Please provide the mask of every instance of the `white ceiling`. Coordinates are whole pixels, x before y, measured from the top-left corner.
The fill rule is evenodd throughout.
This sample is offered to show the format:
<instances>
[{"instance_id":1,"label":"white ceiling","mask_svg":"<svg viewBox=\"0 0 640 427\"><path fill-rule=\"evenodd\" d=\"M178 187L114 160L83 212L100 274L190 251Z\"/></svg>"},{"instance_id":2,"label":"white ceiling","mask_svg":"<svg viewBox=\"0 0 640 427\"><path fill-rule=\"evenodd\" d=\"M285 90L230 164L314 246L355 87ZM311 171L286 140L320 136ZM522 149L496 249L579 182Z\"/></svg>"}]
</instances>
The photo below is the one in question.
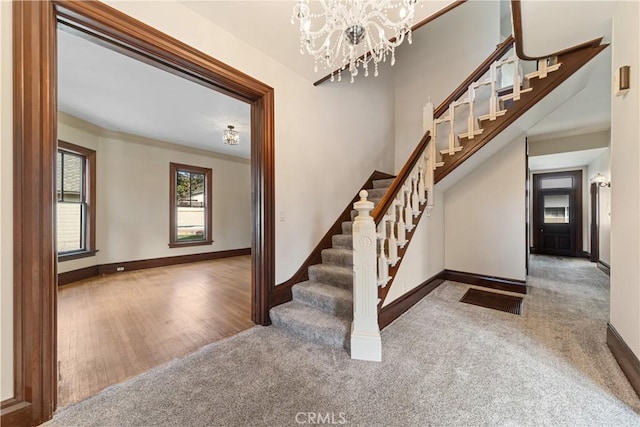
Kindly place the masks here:
<instances>
[{"instance_id":1,"label":"white ceiling","mask_svg":"<svg viewBox=\"0 0 640 427\"><path fill-rule=\"evenodd\" d=\"M64 31L58 30L58 106L59 110L108 130L122 132L247 159L250 155L250 105L111 50ZM223 143L222 132L231 123L240 133L240 145L230 146Z\"/></svg>"},{"instance_id":2,"label":"white ceiling","mask_svg":"<svg viewBox=\"0 0 640 427\"><path fill-rule=\"evenodd\" d=\"M554 154L529 157L529 166L532 171L537 171L570 168L576 168L586 166L592 162L609 148L597 148L599 149L594 149L579 151Z\"/></svg>"},{"instance_id":3,"label":"white ceiling","mask_svg":"<svg viewBox=\"0 0 640 427\"><path fill-rule=\"evenodd\" d=\"M300 54L300 41L298 24L291 24L291 18L294 1L274 1L270 0L254 1L235 0L231 1L181 1L184 5L242 40L258 49L312 82L320 79L334 70L319 68L318 73L314 72L314 62L311 56ZM417 23L449 5L454 1L426 0L416 8L414 22ZM312 13L320 10L316 1L311 1Z\"/></svg>"}]
</instances>

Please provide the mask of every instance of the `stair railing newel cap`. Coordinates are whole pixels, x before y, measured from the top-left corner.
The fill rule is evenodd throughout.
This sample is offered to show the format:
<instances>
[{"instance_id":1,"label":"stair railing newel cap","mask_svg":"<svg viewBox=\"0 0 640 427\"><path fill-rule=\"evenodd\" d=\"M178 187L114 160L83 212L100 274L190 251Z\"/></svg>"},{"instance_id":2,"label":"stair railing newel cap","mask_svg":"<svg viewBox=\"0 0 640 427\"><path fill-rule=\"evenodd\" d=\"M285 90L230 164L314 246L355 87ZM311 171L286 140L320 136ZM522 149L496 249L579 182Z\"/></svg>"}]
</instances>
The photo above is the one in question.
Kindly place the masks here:
<instances>
[{"instance_id":1,"label":"stair railing newel cap","mask_svg":"<svg viewBox=\"0 0 640 427\"><path fill-rule=\"evenodd\" d=\"M367 200L368 194L367 190L362 189L359 194L361 200L354 203L354 209L358 211L358 215L355 217L354 221L356 222L364 220L366 217L370 217L370 212L374 207L374 203Z\"/></svg>"}]
</instances>

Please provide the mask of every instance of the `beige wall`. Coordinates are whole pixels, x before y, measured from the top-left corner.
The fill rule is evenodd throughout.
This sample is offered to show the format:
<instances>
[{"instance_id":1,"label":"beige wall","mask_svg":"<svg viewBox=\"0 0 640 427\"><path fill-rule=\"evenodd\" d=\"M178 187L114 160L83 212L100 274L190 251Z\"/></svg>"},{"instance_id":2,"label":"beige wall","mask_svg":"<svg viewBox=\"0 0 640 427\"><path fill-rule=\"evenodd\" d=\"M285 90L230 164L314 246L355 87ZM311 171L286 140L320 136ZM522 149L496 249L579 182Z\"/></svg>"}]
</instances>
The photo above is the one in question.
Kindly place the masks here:
<instances>
[{"instance_id":1,"label":"beige wall","mask_svg":"<svg viewBox=\"0 0 640 427\"><path fill-rule=\"evenodd\" d=\"M99 260L101 264L132 260L172 256L251 247L251 207L250 166L247 161L233 161L181 151L158 145L154 142L121 134L106 132L101 136L98 157L98 220ZM181 248L169 248L169 187L170 179L169 166L170 162L185 164L212 169L213 181L213 245Z\"/></svg>"},{"instance_id":2,"label":"beige wall","mask_svg":"<svg viewBox=\"0 0 640 427\"><path fill-rule=\"evenodd\" d=\"M524 135L517 138L446 191L444 195L445 267L447 269L519 280L525 280L525 176L525 142Z\"/></svg>"},{"instance_id":3,"label":"beige wall","mask_svg":"<svg viewBox=\"0 0 640 427\"><path fill-rule=\"evenodd\" d=\"M59 115L59 139L96 150L97 154L97 250L97 256L58 263L60 273L92 265L251 247L250 165L247 160L222 156L164 142L108 131L63 113ZM169 162L212 168L213 175L213 245L182 248L169 248Z\"/></svg>"},{"instance_id":4,"label":"beige wall","mask_svg":"<svg viewBox=\"0 0 640 427\"><path fill-rule=\"evenodd\" d=\"M13 183L12 174L12 96L12 64L11 23L11 2L0 1L0 148L0 325L1 340L0 345L0 401L13 396L13 292L12 223L12 187Z\"/></svg>"},{"instance_id":5,"label":"beige wall","mask_svg":"<svg viewBox=\"0 0 640 427\"><path fill-rule=\"evenodd\" d=\"M619 67L629 64L631 71L631 89L627 95L622 97L612 96L611 145L611 282L610 310L611 323L634 353L640 358L640 169L640 66L639 55L640 35L638 23L640 19L640 4L636 2L619 2L614 13L612 47L612 71L616 72Z\"/></svg>"}]
</instances>

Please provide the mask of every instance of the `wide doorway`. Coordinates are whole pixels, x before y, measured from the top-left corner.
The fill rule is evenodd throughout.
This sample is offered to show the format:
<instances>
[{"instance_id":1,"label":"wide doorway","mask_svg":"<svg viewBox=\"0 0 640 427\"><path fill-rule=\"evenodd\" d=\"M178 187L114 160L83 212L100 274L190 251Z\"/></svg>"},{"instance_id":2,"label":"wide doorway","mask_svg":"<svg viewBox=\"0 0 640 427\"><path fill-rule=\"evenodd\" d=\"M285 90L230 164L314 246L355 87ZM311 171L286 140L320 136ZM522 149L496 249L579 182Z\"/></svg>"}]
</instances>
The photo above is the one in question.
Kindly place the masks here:
<instances>
[{"instance_id":1,"label":"wide doorway","mask_svg":"<svg viewBox=\"0 0 640 427\"><path fill-rule=\"evenodd\" d=\"M21 261L14 263L14 317L14 398L6 408L38 424L50 419L57 405L58 368L57 359L57 296L55 231L56 185L55 165L58 146L56 96L56 22L72 23L82 33L97 34L102 42L115 44L117 50L152 62L160 68L250 104L251 117L251 210L253 217L251 228L251 317L254 322L264 324L268 322L268 298L273 287L274 261L273 203L274 199L274 92L272 88L157 30L99 2L14 2L14 150L24 155L14 157L14 256Z\"/></svg>"}]
</instances>

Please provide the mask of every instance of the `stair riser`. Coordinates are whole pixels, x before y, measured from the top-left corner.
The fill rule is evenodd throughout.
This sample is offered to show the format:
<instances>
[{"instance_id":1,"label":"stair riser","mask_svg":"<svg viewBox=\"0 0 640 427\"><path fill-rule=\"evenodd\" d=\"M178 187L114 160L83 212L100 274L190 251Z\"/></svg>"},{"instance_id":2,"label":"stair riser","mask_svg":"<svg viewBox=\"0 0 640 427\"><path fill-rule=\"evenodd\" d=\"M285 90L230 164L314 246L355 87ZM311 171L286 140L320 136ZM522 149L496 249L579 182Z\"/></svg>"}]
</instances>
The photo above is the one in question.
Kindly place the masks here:
<instances>
[{"instance_id":1,"label":"stair riser","mask_svg":"<svg viewBox=\"0 0 640 427\"><path fill-rule=\"evenodd\" d=\"M323 264L337 265L344 267L353 267L353 253L336 253L329 251L324 250L321 254Z\"/></svg>"},{"instance_id":2,"label":"stair riser","mask_svg":"<svg viewBox=\"0 0 640 427\"><path fill-rule=\"evenodd\" d=\"M332 247L334 248L353 249L353 240L352 235L342 234L338 235L334 235L332 238Z\"/></svg>"},{"instance_id":3,"label":"stair riser","mask_svg":"<svg viewBox=\"0 0 640 427\"><path fill-rule=\"evenodd\" d=\"M353 274L349 275L345 273L336 272L313 268L317 266L310 266L308 272L310 280L322 283L324 283L340 287L346 289L352 289L353 281Z\"/></svg>"},{"instance_id":4,"label":"stair riser","mask_svg":"<svg viewBox=\"0 0 640 427\"><path fill-rule=\"evenodd\" d=\"M306 341L328 346L340 348L349 348L349 331L347 327L345 330L321 330L311 325L307 325L295 322L285 318L281 318L277 313L271 310L271 316L272 324L276 327L283 330L299 339Z\"/></svg>"},{"instance_id":5,"label":"stair riser","mask_svg":"<svg viewBox=\"0 0 640 427\"><path fill-rule=\"evenodd\" d=\"M353 314L353 308L352 301L336 298L311 292L303 288L294 286L292 290L293 299L301 302L307 305L314 307L327 313L346 318L351 318Z\"/></svg>"}]
</instances>

